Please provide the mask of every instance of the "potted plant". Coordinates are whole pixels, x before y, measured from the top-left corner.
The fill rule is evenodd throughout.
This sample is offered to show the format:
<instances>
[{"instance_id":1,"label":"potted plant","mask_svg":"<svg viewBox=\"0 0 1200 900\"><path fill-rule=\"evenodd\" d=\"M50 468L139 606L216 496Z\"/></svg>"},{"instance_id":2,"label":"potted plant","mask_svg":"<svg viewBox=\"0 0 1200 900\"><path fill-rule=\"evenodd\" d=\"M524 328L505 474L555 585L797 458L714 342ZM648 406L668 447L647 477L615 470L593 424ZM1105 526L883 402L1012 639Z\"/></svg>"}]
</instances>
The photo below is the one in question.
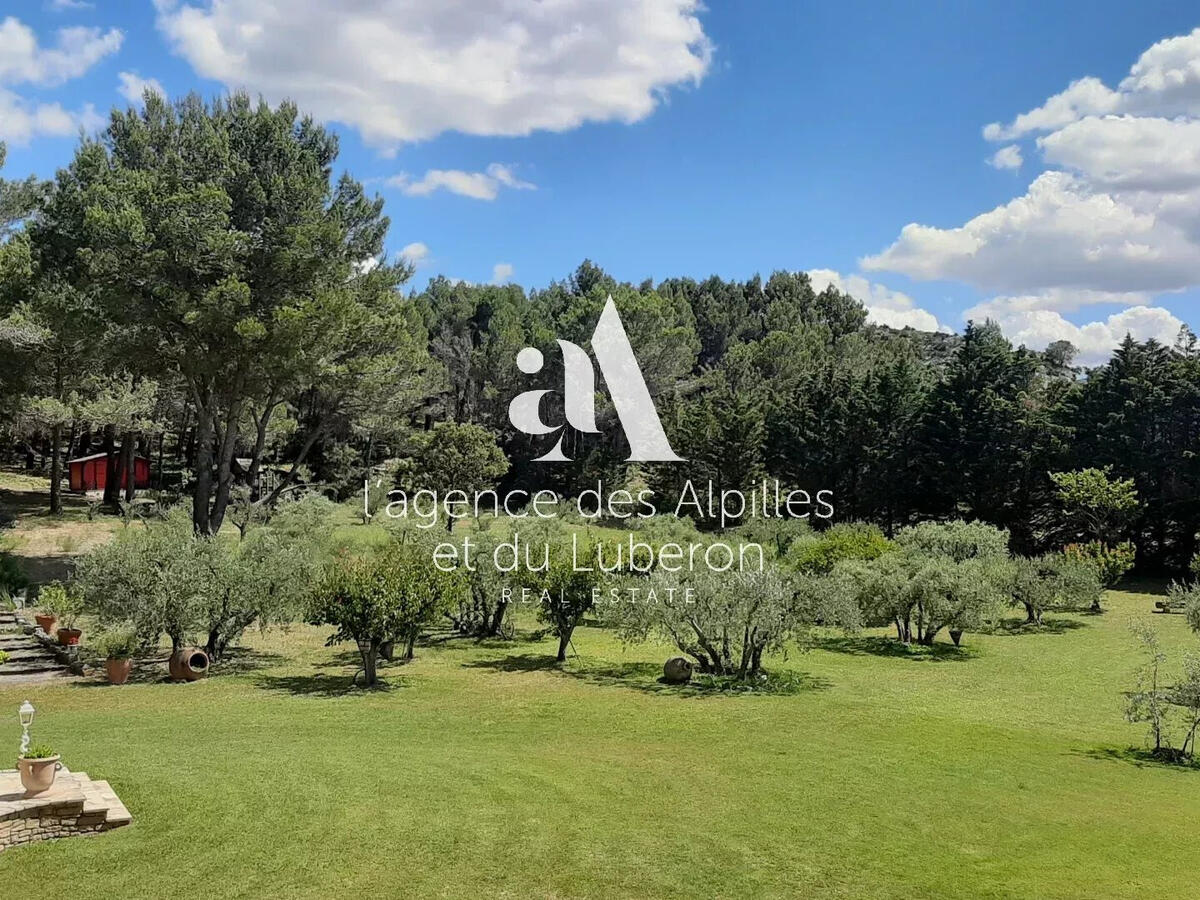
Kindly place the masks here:
<instances>
[{"instance_id":1,"label":"potted plant","mask_svg":"<svg viewBox=\"0 0 1200 900\"><path fill-rule=\"evenodd\" d=\"M18 768L21 782L26 792L27 797L45 792L53 786L57 772L61 768L60 757L49 745L34 745L18 759Z\"/></svg>"},{"instance_id":2,"label":"potted plant","mask_svg":"<svg viewBox=\"0 0 1200 900\"><path fill-rule=\"evenodd\" d=\"M135 631L127 629L116 629L100 633L95 645L97 650L106 660L106 672L109 682L115 685L124 684L128 679L132 666L132 658L142 645Z\"/></svg>"},{"instance_id":3,"label":"potted plant","mask_svg":"<svg viewBox=\"0 0 1200 900\"><path fill-rule=\"evenodd\" d=\"M58 642L64 646L78 646L82 632L74 626L83 608L82 595L76 586L64 586L61 582L53 582L43 587L40 595L43 603L57 618L61 624L57 631Z\"/></svg>"}]
</instances>

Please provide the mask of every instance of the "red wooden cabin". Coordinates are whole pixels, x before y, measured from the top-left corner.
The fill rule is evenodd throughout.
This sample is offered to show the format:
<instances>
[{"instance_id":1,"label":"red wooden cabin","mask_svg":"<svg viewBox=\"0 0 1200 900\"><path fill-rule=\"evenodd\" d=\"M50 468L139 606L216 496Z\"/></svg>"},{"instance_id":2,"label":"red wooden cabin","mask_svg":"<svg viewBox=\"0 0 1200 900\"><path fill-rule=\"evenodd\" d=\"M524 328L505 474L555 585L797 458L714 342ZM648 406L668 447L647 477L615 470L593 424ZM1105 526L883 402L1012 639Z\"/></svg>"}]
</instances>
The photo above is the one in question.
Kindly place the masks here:
<instances>
[{"instance_id":1,"label":"red wooden cabin","mask_svg":"<svg viewBox=\"0 0 1200 900\"><path fill-rule=\"evenodd\" d=\"M119 462L119 451L115 451L111 454L101 453L74 459L68 461L70 491L75 492L100 491L105 490L110 457L115 468ZM143 457L134 457L134 472L135 488L147 488L150 484L150 460ZM119 472L120 486L123 490L127 483L126 473L123 469Z\"/></svg>"}]
</instances>

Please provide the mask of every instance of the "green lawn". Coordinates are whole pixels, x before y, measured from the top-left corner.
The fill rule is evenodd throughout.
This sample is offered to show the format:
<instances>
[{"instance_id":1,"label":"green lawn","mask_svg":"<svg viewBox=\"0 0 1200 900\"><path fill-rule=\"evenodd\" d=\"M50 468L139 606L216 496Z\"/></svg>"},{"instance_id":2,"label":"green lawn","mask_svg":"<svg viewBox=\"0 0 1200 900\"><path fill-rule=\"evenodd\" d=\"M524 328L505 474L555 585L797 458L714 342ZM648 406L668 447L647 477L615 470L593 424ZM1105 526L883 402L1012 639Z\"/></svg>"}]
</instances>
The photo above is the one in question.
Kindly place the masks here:
<instances>
[{"instance_id":1,"label":"green lawn","mask_svg":"<svg viewBox=\"0 0 1200 900\"><path fill-rule=\"evenodd\" d=\"M966 650L909 658L872 634L846 641L831 635L823 647L772 664L805 673L809 687L797 694L768 696L684 695L655 683L665 648L625 648L603 629L582 628L574 642L580 653L562 672L545 668L552 644L451 642L421 649L414 664L386 669L387 691L347 691L352 653L323 647L324 630L304 627L248 638L253 648L206 682L38 687L0 692L0 744L17 750L17 706L27 695L40 710L35 736L61 748L66 764L112 782L136 818L133 827L95 838L41 844L0 853L0 895L18 897L665 897L669 896L1020 897L1195 896L1200 773L1142 763L1126 750L1142 743L1143 729L1123 723L1121 692L1136 661L1127 625L1131 617L1152 618L1172 652L1200 645L1179 616L1151 616L1150 594L1110 593L1106 615L1053 615L1043 633L968 637Z\"/></svg>"}]
</instances>

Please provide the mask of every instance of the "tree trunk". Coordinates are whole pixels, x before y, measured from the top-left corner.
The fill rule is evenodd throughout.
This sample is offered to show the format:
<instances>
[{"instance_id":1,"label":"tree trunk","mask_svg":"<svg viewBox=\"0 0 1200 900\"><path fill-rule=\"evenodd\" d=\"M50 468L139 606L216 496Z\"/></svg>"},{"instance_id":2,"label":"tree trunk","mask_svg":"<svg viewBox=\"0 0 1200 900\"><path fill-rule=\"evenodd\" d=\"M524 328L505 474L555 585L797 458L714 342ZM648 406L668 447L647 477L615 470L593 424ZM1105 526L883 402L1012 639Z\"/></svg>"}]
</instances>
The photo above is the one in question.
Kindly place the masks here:
<instances>
[{"instance_id":1,"label":"tree trunk","mask_svg":"<svg viewBox=\"0 0 1200 900\"><path fill-rule=\"evenodd\" d=\"M405 662L410 661L414 658L415 652L415 643L417 636L417 632L414 630L408 634L406 641L405 649L403 657L402 657Z\"/></svg>"},{"instance_id":2,"label":"tree trunk","mask_svg":"<svg viewBox=\"0 0 1200 900\"><path fill-rule=\"evenodd\" d=\"M119 481L117 460L115 456L115 441L116 435L115 428L112 424L104 426L104 437L102 450L106 455L106 481L103 496L103 502L112 507L116 506L119 495Z\"/></svg>"},{"instance_id":3,"label":"tree trunk","mask_svg":"<svg viewBox=\"0 0 1200 900\"><path fill-rule=\"evenodd\" d=\"M62 456L60 444L62 428L60 424L55 424L51 429L50 511L52 515L59 515L62 511L61 482L62 478Z\"/></svg>"},{"instance_id":4,"label":"tree trunk","mask_svg":"<svg viewBox=\"0 0 1200 900\"><path fill-rule=\"evenodd\" d=\"M127 476L133 451L133 441L131 432L123 432L121 436L121 448L117 458L116 470L112 482L115 488L115 493L111 502L114 509L119 506L122 495L122 484ZM128 487L124 488L126 499L128 499Z\"/></svg>"},{"instance_id":5,"label":"tree trunk","mask_svg":"<svg viewBox=\"0 0 1200 900\"><path fill-rule=\"evenodd\" d=\"M500 636L502 633L502 626L508 603L502 600L497 602L496 608L493 614L487 634L491 636Z\"/></svg>"},{"instance_id":6,"label":"tree trunk","mask_svg":"<svg viewBox=\"0 0 1200 900\"><path fill-rule=\"evenodd\" d=\"M364 686L374 686L377 681L377 658L379 643L375 638L368 641L359 641L358 644L363 664L364 678Z\"/></svg>"},{"instance_id":7,"label":"tree trunk","mask_svg":"<svg viewBox=\"0 0 1200 900\"><path fill-rule=\"evenodd\" d=\"M125 461L125 501L128 503L134 501L136 494L136 469L137 445L134 433L128 432L125 439L131 449L124 455Z\"/></svg>"},{"instance_id":8,"label":"tree trunk","mask_svg":"<svg viewBox=\"0 0 1200 900\"><path fill-rule=\"evenodd\" d=\"M282 491L290 485L297 471L320 436L323 425L310 433L286 476L278 481L271 493L264 502L269 506L275 502Z\"/></svg>"},{"instance_id":9,"label":"tree trunk","mask_svg":"<svg viewBox=\"0 0 1200 900\"><path fill-rule=\"evenodd\" d=\"M571 639L571 633L565 630L560 637L556 658L556 662L564 664L567 660L567 648Z\"/></svg>"},{"instance_id":10,"label":"tree trunk","mask_svg":"<svg viewBox=\"0 0 1200 900\"><path fill-rule=\"evenodd\" d=\"M232 463L238 435L238 420L241 414L242 405L239 400L232 404L227 415L217 461L217 478L215 495L209 525L212 535L219 532L227 509L232 485Z\"/></svg>"},{"instance_id":11,"label":"tree trunk","mask_svg":"<svg viewBox=\"0 0 1200 900\"><path fill-rule=\"evenodd\" d=\"M211 534L210 523L210 506L212 491L212 459L213 423L211 411L206 405L197 404L197 421L195 435L195 483L193 493L193 523L197 534Z\"/></svg>"}]
</instances>

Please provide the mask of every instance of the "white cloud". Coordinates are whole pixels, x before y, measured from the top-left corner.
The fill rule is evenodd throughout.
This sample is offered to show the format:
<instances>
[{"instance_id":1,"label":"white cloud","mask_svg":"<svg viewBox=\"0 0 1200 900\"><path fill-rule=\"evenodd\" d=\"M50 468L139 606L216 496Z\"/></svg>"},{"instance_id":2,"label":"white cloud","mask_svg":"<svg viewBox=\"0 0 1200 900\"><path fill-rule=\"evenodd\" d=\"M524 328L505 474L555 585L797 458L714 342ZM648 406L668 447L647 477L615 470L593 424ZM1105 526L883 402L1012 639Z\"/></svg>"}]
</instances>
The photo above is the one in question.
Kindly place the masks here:
<instances>
[{"instance_id":1,"label":"white cloud","mask_svg":"<svg viewBox=\"0 0 1200 900\"><path fill-rule=\"evenodd\" d=\"M1200 247L1186 229L1158 214L1154 202L1097 191L1085 180L1071 174L1051 171L1038 176L1024 195L950 230L910 223L902 229L899 239L879 254L863 259L864 269L898 271L919 279L954 279L999 292L1040 292L1048 288L1070 288L1101 292L1164 291L1181 289L1200 282Z\"/></svg>"},{"instance_id":2,"label":"white cloud","mask_svg":"<svg viewBox=\"0 0 1200 900\"><path fill-rule=\"evenodd\" d=\"M494 200L502 188L522 190L535 190L536 186L515 176L510 167L497 163L491 163L484 172L468 172L460 170L429 170L419 179L415 180L405 172L386 179L385 184L399 189L408 196L427 196L442 189L467 197L489 201Z\"/></svg>"},{"instance_id":3,"label":"white cloud","mask_svg":"<svg viewBox=\"0 0 1200 900\"><path fill-rule=\"evenodd\" d=\"M951 332L950 328L939 323L933 314L916 306L915 301L906 294L869 281L861 275L843 275L830 269L815 269L807 272L815 291L820 292L830 286L859 300L867 309L868 321L899 329L911 327L917 330Z\"/></svg>"},{"instance_id":4,"label":"white cloud","mask_svg":"<svg viewBox=\"0 0 1200 900\"><path fill-rule=\"evenodd\" d=\"M50 0L47 6L50 11L54 12L58 12L89 9L94 8L94 4L85 0Z\"/></svg>"},{"instance_id":5,"label":"white cloud","mask_svg":"<svg viewBox=\"0 0 1200 900\"><path fill-rule=\"evenodd\" d=\"M1131 191L1176 192L1200 187L1200 121L1126 115L1083 118L1037 140L1047 162L1075 170L1085 176L1094 184L1107 188Z\"/></svg>"},{"instance_id":6,"label":"white cloud","mask_svg":"<svg viewBox=\"0 0 1200 900\"><path fill-rule=\"evenodd\" d=\"M65 109L60 103L33 101L15 92L10 86L29 84L41 87L55 86L81 75L102 59L118 50L124 37L118 29L80 28L58 29L53 46L42 46L33 30L11 15L0 21L0 139L24 146L37 136L72 136L80 130L93 130L104 122L90 103L75 111Z\"/></svg>"},{"instance_id":7,"label":"white cloud","mask_svg":"<svg viewBox=\"0 0 1200 900\"><path fill-rule=\"evenodd\" d=\"M1054 309L1045 307L1038 297L999 297L985 302L967 311L964 317L978 321L990 319L998 323L1006 336L1015 344L1040 351L1054 341L1065 340L1074 345L1078 351L1077 361L1082 365L1094 366L1103 364L1128 334L1141 341L1153 338L1168 345L1173 344L1184 323L1164 308L1140 305L1130 307L1101 320L1079 325L1070 322Z\"/></svg>"},{"instance_id":8,"label":"white cloud","mask_svg":"<svg viewBox=\"0 0 1200 900\"><path fill-rule=\"evenodd\" d=\"M31 28L12 16L7 16L0 24L0 83L9 84L29 83L41 86L55 86L82 75L103 58L117 52L123 42L123 34L119 29L111 28L106 31L93 27L75 27L58 29L54 46L43 47Z\"/></svg>"},{"instance_id":9,"label":"white cloud","mask_svg":"<svg viewBox=\"0 0 1200 900\"><path fill-rule=\"evenodd\" d=\"M501 262L494 265L492 273L491 283L496 284L502 284L510 282L515 271L513 265Z\"/></svg>"},{"instance_id":10,"label":"white cloud","mask_svg":"<svg viewBox=\"0 0 1200 900\"><path fill-rule=\"evenodd\" d=\"M1025 322L1039 322L1039 327L1074 328L1057 314L1099 304L1117 304L1132 309L1152 309L1155 323L1167 313L1147 305L1156 294L1200 286L1200 28L1189 34L1160 41L1144 52L1115 90L1094 77L1082 78L1008 124L993 123L983 130L989 140L1011 140L1038 133L1036 145L1049 169L1035 178L1023 195L950 229L911 222L888 248L860 262L865 271L894 270L918 279L963 281L996 295L1011 319L1019 310ZM998 165L1011 148L1024 163L1020 145L1011 144L997 151L991 162ZM1079 334L1094 341L1099 325ZM1035 313L1055 314L1039 320Z\"/></svg>"},{"instance_id":11,"label":"white cloud","mask_svg":"<svg viewBox=\"0 0 1200 900\"><path fill-rule=\"evenodd\" d=\"M80 129L90 131L99 128L105 121L90 103L77 111L69 111L57 103L36 103L28 101L11 91L0 87L0 140L19 145L26 145L37 136L64 137L74 136Z\"/></svg>"},{"instance_id":12,"label":"white cloud","mask_svg":"<svg viewBox=\"0 0 1200 900\"><path fill-rule=\"evenodd\" d=\"M430 255L430 249L424 242L413 242L403 247L399 253L400 257L410 264L416 267L427 261Z\"/></svg>"},{"instance_id":13,"label":"white cloud","mask_svg":"<svg viewBox=\"0 0 1200 900\"><path fill-rule=\"evenodd\" d=\"M168 96L160 82L153 78L143 78L133 72L123 71L118 74L119 81L118 92L130 103L138 104L142 102L145 91L150 90L164 97Z\"/></svg>"},{"instance_id":14,"label":"white cloud","mask_svg":"<svg viewBox=\"0 0 1200 900\"><path fill-rule=\"evenodd\" d=\"M1060 127L1087 115L1103 114L1115 111L1120 103L1118 95L1095 77L1087 77L1075 81L1064 91L1051 97L1040 107L1017 116L1008 127L994 122L983 128L984 139L995 141L1016 139L1034 131L1045 131Z\"/></svg>"},{"instance_id":15,"label":"white cloud","mask_svg":"<svg viewBox=\"0 0 1200 900\"><path fill-rule=\"evenodd\" d=\"M1003 170L1012 170L1019 169L1023 162L1020 146L1013 144L1004 147L995 152L987 161L992 167Z\"/></svg>"},{"instance_id":16,"label":"white cloud","mask_svg":"<svg viewBox=\"0 0 1200 900\"><path fill-rule=\"evenodd\" d=\"M539 3L487 0L362 0L341 4L286 4L247 0L155 0L158 26L173 49L203 77L263 94L274 102L287 96L319 118L342 122L358 129L369 143L386 149L453 130L474 135L521 136L539 130L564 131L588 122L636 122L650 115L673 87L698 84L709 70L713 48L700 23L700 0L560 0Z\"/></svg>"}]
</instances>

